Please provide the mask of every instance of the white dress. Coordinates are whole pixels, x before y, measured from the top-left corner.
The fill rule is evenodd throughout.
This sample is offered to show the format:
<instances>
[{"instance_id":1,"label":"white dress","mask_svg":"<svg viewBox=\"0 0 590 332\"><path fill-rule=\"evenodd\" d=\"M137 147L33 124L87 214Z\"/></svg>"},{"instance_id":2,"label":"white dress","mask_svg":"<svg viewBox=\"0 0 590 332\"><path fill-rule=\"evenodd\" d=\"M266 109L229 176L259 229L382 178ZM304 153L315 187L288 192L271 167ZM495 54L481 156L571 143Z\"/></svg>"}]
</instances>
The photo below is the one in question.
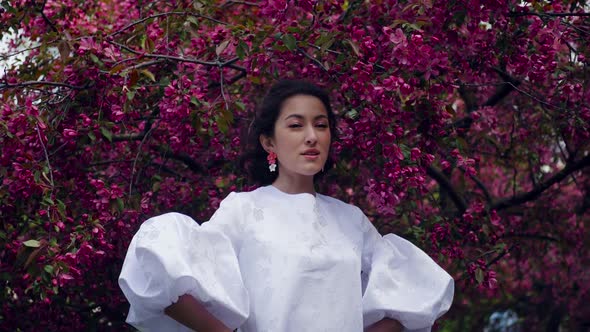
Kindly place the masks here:
<instances>
[{"instance_id":1,"label":"white dress","mask_svg":"<svg viewBox=\"0 0 590 332\"><path fill-rule=\"evenodd\" d=\"M366 327L386 317L399 321L408 331L429 331L435 320L448 310L452 302L454 289L453 279L427 255L409 242L393 234L382 237L359 208L320 194L287 194L271 185L250 192L232 193L224 200L209 222L200 225L185 214L170 213L152 218L143 223L131 242L119 278L119 284L131 305L126 321L142 331L191 331L163 313L164 308L177 301L179 296L188 293L204 304L208 311L229 327L244 332L294 332L309 331L360 332Z\"/></svg>"}]
</instances>

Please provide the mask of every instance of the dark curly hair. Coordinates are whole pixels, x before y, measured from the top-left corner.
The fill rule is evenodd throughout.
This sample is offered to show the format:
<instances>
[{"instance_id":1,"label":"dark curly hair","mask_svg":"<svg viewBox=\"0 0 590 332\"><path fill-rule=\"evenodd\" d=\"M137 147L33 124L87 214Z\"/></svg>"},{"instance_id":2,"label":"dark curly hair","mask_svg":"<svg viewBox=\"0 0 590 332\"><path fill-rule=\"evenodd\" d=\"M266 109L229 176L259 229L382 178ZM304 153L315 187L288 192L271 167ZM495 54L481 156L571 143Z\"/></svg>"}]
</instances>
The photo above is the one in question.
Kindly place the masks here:
<instances>
[{"instance_id":1,"label":"dark curly hair","mask_svg":"<svg viewBox=\"0 0 590 332\"><path fill-rule=\"evenodd\" d=\"M278 175L278 167L275 173L268 170L267 153L260 144L259 137L262 134L269 137L274 137L274 128L284 101L289 98L296 95L307 95L317 97L323 104L327 111L332 142L337 138L336 127L336 117L332 111L328 94L325 90L314 84L306 81L298 80L281 80L272 86L257 109L254 119L247 131L247 137L243 141L243 152L240 158L240 166L245 170L249 180L252 184L265 185L273 184ZM324 166L324 170L314 176L314 180L322 176L324 172L330 169L333 165L333 161L330 154Z\"/></svg>"}]
</instances>

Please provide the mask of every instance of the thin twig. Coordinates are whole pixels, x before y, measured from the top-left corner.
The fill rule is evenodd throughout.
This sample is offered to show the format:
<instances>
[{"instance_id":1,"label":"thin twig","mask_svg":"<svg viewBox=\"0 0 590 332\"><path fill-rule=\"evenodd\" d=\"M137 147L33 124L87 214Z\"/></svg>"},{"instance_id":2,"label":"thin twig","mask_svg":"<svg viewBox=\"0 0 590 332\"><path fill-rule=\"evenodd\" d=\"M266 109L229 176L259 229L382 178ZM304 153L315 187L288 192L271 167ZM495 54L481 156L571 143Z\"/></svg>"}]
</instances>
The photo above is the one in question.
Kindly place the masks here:
<instances>
[{"instance_id":1,"label":"thin twig","mask_svg":"<svg viewBox=\"0 0 590 332\"><path fill-rule=\"evenodd\" d=\"M122 48L134 54L141 55L141 57L151 58L158 59L164 59L176 61L181 62L185 62L199 64L209 66L217 66L222 68L234 63L240 59L236 57L231 59L224 62L214 61L205 61L196 59L173 56L161 54L157 54L145 53L135 50L125 45L116 42L110 41L106 41L111 44Z\"/></svg>"},{"instance_id":2,"label":"thin twig","mask_svg":"<svg viewBox=\"0 0 590 332\"><path fill-rule=\"evenodd\" d=\"M87 164L91 167L105 165L113 164L118 163L131 163L135 160L120 159L116 160L109 160L99 161Z\"/></svg>"},{"instance_id":3,"label":"thin twig","mask_svg":"<svg viewBox=\"0 0 590 332\"><path fill-rule=\"evenodd\" d=\"M166 61L163 59L156 59L158 60L154 60L141 63L135 65L124 69L122 70L125 71L146 67L164 62Z\"/></svg>"},{"instance_id":4,"label":"thin twig","mask_svg":"<svg viewBox=\"0 0 590 332\"><path fill-rule=\"evenodd\" d=\"M328 48L323 51L337 55L341 55L342 53L338 51L333 50ZM315 45L312 43L308 42L307 45L308 46L316 49L317 50L322 50L322 47Z\"/></svg>"},{"instance_id":5,"label":"thin twig","mask_svg":"<svg viewBox=\"0 0 590 332\"><path fill-rule=\"evenodd\" d=\"M54 182L52 168L50 162L48 153L45 145L43 142L38 124L35 127L35 128L37 132L39 141L43 149L48 168L50 177L51 191L53 193L54 186Z\"/></svg>"},{"instance_id":6,"label":"thin twig","mask_svg":"<svg viewBox=\"0 0 590 332\"><path fill-rule=\"evenodd\" d=\"M224 88L224 83L223 85L224 80L223 75L223 68L220 68L220 84L221 94L224 101L225 109L228 110L229 110L229 106L228 101L225 95Z\"/></svg>"},{"instance_id":7,"label":"thin twig","mask_svg":"<svg viewBox=\"0 0 590 332\"><path fill-rule=\"evenodd\" d=\"M242 4L252 6L260 7L260 4L254 2L244 1L234 0L230 0L228 1L222 5L221 4L221 8L224 8L229 7L235 4Z\"/></svg>"},{"instance_id":8,"label":"thin twig","mask_svg":"<svg viewBox=\"0 0 590 332\"><path fill-rule=\"evenodd\" d=\"M133 162L132 171L129 184L129 196L130 198L132 193L133 179L135 172L137 161L141 152L141 149L144 143L149 136L149 135L157 125L157 122L154 126L150 126L150 127L145 133L143 138L140 143L138 147L138 150Z\"/></svg>"},{"instance_id":9,"label":"thin twig","mask_svg":"<svg viewBox=\"0 0 590 332\"><path fill-rule=\"evenodd\" d=\"M152 15L133 22L118 30L110 34L110 36L115 36L132 27L139 24L151 19L160 17L165 16L177 15L182 16L190 16L199 18L203 18L219 24L227 25L227 23L207 16L202 15L189 12L168 12L162 13Z\"/></svg>"},{"instance_id":10,"label":"thin twig","mask_svg":"<svg viewBox=\"0 0 590 332\"><path fill-rule=\"evenodd\" d=\"M486 264L486 267L489 267L494 264L510 252L514 247L514 245L512 245L512 246L505 250L503 252L493 259Z\"/></svg>"},{"instance_id":11,"label":"thin twig","mask_svg":"<svg viewBox=\"0 0 590 332\"><path fill-rule=\"evenodd\" d=\"M240 73L230 78L225 85L228 86L233 84L239 80L247 76L247 69L243 67L230 63L228 64L229 61L225 63L220 65L222 66L234 69L240 72ZM212 82L208 84L207 88L210 89L220 84L220 83L216 82ZM231 59L237 61L237 58Z\"/></svg>"},{"instance_id":12,"label":"thin twig","mask_svg":"<svg viewBox=\"0 0 590 332\"><path fill-rule=\"evenodd\" d=\"M67 143L69 142L66 142L64 143L58 147L48 155L52 156L54 155L58 152L64 147L69 144Z\"/></svg>"},{"instance_id":13,"label":"thin twig","mask_svg":"<svg viewBox=\"0 0 590 332\"><path fill-rule=\"evenodd\" d=\"M324 70L324 71L329 72L329 71L319 60L314 58L303 50L302 48L298 47L297 46L297 50L302 54L313 62L319 67Z\"/></svg>"},{"instance_id":14,"label":"thin twig","mask_svg":"<svg viewBox=\"0 0 590 332\"><path fill-rule=\"evenodd\" d=\"M12 53L0 55L0 59L5 60L11 57L13 57L23 53L27 53L31 51L43 47L41 46L45 46L50 45L57 41L57 39L40 45L34 46Z\"/></svg>"},{"instance_id":15,"label":"thin twig","mask_svg":"<svg viewBox=\"0 0 590 332\"><path fill-rule=\"evenodd\" d=\"M89 82L83 86L76 86L65 83L58 82L42 81L27 81L23 82L14 84L4 83L0 83L0 90L19 88L28 86L45 85L50 86L65 87L74 90L82 90L86 89L91 86Z\"/></svg>"}]
</instances>

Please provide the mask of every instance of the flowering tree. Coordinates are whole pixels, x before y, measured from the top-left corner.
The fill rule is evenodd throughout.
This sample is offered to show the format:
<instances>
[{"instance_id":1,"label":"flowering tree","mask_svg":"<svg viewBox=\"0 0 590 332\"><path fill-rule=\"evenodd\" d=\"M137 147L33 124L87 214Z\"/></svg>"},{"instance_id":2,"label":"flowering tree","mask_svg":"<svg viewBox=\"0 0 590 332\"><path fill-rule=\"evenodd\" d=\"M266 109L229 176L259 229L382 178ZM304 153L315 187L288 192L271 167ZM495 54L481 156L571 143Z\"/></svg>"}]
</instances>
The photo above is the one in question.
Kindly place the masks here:
<instances>
[{"instance_id":1,"label":"flowering tree","mask_svg":"<svg viewBox=\"0 0 590 332\"><path fill-rule=\"evenodd\" d=\"M0 2L0 32L10 47L2 56L5 69L0 75L0 216L3 222L0 228L0 323L10 329L122 329L127 306L116 282L127 245L143 219L173 209L206 221L229 191L250 189L236 164L242 136L265 89L280 76L313 80L331 92L339 119L340 138L334 145L335 167L320 185L324 192L360 206L382 232L396 231L423 247L457 279L456 302L441 326L453 330L482 329L492 312L511 309L533 329L579 328L590 323L590 286L588 229L590 198L590 88L588 83L590 58L590 18L585 1L435 1L275 0L259 1L17 0Z\"/></svg>"}]
</instances>

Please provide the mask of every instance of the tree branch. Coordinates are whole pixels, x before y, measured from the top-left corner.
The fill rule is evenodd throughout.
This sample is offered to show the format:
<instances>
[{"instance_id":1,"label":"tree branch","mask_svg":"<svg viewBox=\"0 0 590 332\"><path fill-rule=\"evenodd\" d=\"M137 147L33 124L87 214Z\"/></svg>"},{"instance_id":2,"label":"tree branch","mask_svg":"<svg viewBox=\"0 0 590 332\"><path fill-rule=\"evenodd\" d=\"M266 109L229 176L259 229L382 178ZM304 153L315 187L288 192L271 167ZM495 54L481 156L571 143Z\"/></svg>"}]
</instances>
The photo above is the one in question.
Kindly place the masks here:
<instances>
[{"instance_id":1,"label":"tree branch","mask_svg":"<svg viewBox=\"0 0 590 332\"><path fill-rule=\"evenodd\" d=\"M165 157L180 161L186 165L190 170L198 174L202 174L205 172L205 168L197 162L187 154L183 153L177 153L173 152L170 148L162 146L158 146L157 149L162 155L164 157Z\"/></svg>"},{"instance_id":2,"label":"tree branch","mask_svg":"<svg viewBox=\"0 0 590 332\"><path fill-rule=\"evenodd\" d=\"M556 238L550 236L537 234L519 233L515 233L517 234L506 234L499 237L504 238L525 238L539 240L554 242L558 242L560 241Z\"/></svg>"},{"instance_id":3,"label":"tree branch","mask_svg":"<svg viewBox=\"0 0 590 332\"><path fill-rule=\"evenodd\" d=\"M127 134L113 135L111 141L114 142L130 141L143 140L146 134L147 133L143 132L141 133L131 134Z\"/></svg>"},{"instance_id":4,"label":"tree branch","mask_svg":"<svg viewBox=\"0 0 590 332\"><path fill-rule=\"evenodd\" d=\"M432 178L437 181L440 187L447 191L451 199L461 214L465 212L467 208L467 204L457 191L455 189L445 175L439 170L434 166L431 165L427 167L427 174Z\"/></svg>"},{"instance_id":5,"label":"tree branch","mask_svg":"<svg viewBox=\"0 0 590 332\"><path fill-rule=\"evenodd\" d=\"M88 166L91 167L107 165L118 163L133 163L134 160L131 160L120 159L116 160L106 160L89 163Z\"/></svg>"},{"instance_id":6,"label":"tree branch","mask_svg":"<svg viewBox=\"0 0 590 332\"><path fill-rule=\"evenodd\" d=\"M528 16L549 17L577 17L575 16L582 17L590 17L590 13L561 13L549 12L545 13L525 12L509 12L506 17L517 17Z\"/></svg>"},{"instance_id":7,"label":"tree branch","mask_svg":"<svg viewBox=\"0 0 590 332\"><path fill-rule=\"evenodd\" d=\"M30 86L45 85L50 86L61 87L65 87L74 90L84 90L90 87L92 84L88 83L83 86L77 86L59 82L41 81L27 81L23 82L14 84L6 83L0 83L0 91L2 90L20 88Z\"/></svg>"},{"instance_id":8,"label":"tree branch","mask_svg":"<svg viewBox=\"0 0 590 332\"><path fill-rule=\"evenodd\" d=\"M207 16L202 15L189 12L168 12L162 13L152 15L133 22L114 32L108 36L115 36L132 27L139 24L151 19L160 17L165 16L179 15L180 16L190 16L199 18L203 18L219 24L227 25L227 23L218 20Z\"/></svg>"},{"instance_id":9,"label":"tree branch","mask_svg":"<svg viewBox=\"0 0 590 332\"><path fill-rule=\"evenodd\" d=\"M511 251L514 247L514 245L505 250L497 256L490 261L486 263L486 267L489 267L497 262Z\"/></svg>"},{"instance_id":10,"label":"tree branch","mask_svg":"<svg viewBox=\"0 0 590 332\"><path fill-rule=\"evenodd\" d=\"M110 41L106 41L111 44L122 48L133 54L139 55L142 57L158 59L163 59L176 61L181 62L186 62L204 65L209 66L216 66L221 68L230 66L240 59L237 57L231 59L224 62L214 61L205 61L197 59L180 57L161 54L157 54L145 53L135 50L125 45L116 42Z\"/></svg>"},{"instance_id":11,"label":"tree branch","mask_svg":"<svg viewBox=\"0 0 590 332\"><path fill-rule=\"evenodd\" d=\"M583 202L577 207L575 211L578 216L580 216L584 214L589 208L590 210L590 196L587 195L583 200Z\"/></svg>"},{"instance_id":12,"label":"tree branch","mask_svg":"<svg viewBox=\"0 0 590 332\"><path fill-rule=\"evenodd\" d=\"M45 15L44 11L47 1L48 0L44 0L44 1L39 10L39 12L44 20L50 27L54 32L59 32L54 23Z\"/></svg>"},{"instance_id":13,"label":"tree branch","mask_svg":"<svg viewBox=\"0 0 590 332\"><path fill-rule=\"evenodd\" d=\"M480 106L478 106L474 99L475 99L470 92L464 88L471 85L465 84L459 84L459 92L467 107L467 116L454 122L452 126L454 128L469 129L473 121L470 113L481 107L489 107L497 105L502 100L509 95L512 91L517 90L517 88L521 83L520 81L512 77L505 72L497 68L493 68L496 73L505 81L503 82L497 83L498 87L495 93L491 96Z\"/></svg>"},{"instance_id":14,"label":"tree branch","mask_svg":"<svg viewBox=\"0 0 590 332\"><path fill-rule=\"evenodd\" d=\"M521 83L520 81L514 78L507 73L503 71L498 68L493 68L496 73L505 81L504 84L500 86L497 90L482 106L494 106L498 103L519 86Z\"/></svg>"},{"instance_id":15,"label":"tree branch","mask_svg":"<svg viewBox=\"0 0 590 332\"><path fill-rule=\"evenodd\" d=\"M157 60L152 60L140 63L126 68L121 71L126 71L136 69L162 63L166 61L165 59L155 59Z\"/></svg>"},{"instance_id":16,"label":"tree branch","mask_svg":"<svg viewBox=\"0 0 590 332\"><path fill-rule=\"evenodd\" d=\"M469 173L468 175L473 182L477 185L483 193L489 205L493 202L493 197L492 197L484 183L478 178L474 175ZM459 167L460 170L465 174L467 173L463 167Z\"/></svg>"},{"instance_id":17,"label":"tree branch","mask_svg":"<svg viewBox=\"0 0 590 332\"><path fill-rule=\"evenodd\" d=\"M225 66L234 69L240 72L240 73L232 77L228 80L227 81L226 85L231 85L238 81L239 80L247 76L247 69L243 67L235 65L236 64L230 63ZM212 82L208 84L208 89L210 89L214 87L221 86L221 82ZM233 60L237 61L238 57L231 60Z\"/></svg>"},{"instance_id":18,"label":"tree branch","mask_svg":"<svg viewBox=\"0 0 590 332\"><path fill-rule=\"evenodd\" d=\"M309 54L299 47L297 47L297 50L303 55L310 60L317 66L323 70L327 72L329 72L329 71L318 59L314 58Z\"/></svg>"},{"instance_id":19,"label":"tree branch","mask_svg":"<svg viewBox=\"0 0 590 332\"><path fill-rule=\"evenodd\" d=\"M535 199L542 194L542 193L553 185L559 182L574 172L590 165L590 155L588 155L576 162L569 163L560 171L547 180L541 183L533 189L531 191L515 195L513 197L500 200L491 205L491 209L500 210L517 205L519 205Z\"/></svg>"},{"instance_id":20,"label":"tree branch","mask_svg":"<svg viewBox=\"0 0 590 332\"><path fill-rule=\"evenodd\" d=\"M229 7L235 4L244 4L244 5L260 7L260 4L259 4L255 2L243 1L234 0L230 0L220 6L223 8Z\"/></svg>"}]
</instances>

